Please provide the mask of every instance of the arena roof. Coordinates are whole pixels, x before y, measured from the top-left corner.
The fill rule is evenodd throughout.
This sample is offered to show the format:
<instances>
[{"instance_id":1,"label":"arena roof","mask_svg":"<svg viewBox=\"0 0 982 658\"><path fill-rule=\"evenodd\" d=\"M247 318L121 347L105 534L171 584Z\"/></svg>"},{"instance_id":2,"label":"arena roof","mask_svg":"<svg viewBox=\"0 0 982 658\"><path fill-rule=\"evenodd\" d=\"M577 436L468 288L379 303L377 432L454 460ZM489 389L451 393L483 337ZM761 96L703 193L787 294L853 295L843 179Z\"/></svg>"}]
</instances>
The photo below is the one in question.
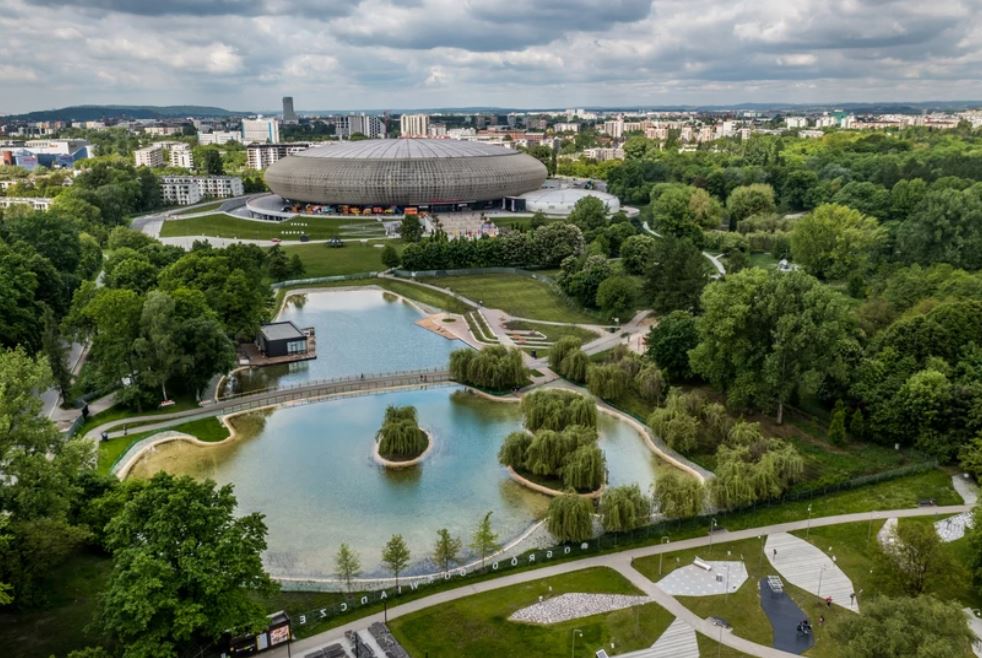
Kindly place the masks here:
<instances>
[{"instance_id":1,"label":"arena roof","mask_svg":"<svg viewBox=\"0 0 982 658\"><path fill-rule=\"evenodd\" d=\"M334 144L327 146L313 147L295 154L301 157L361 160L404 160L519 155L521 152L489 144L457 140L415 139L375 139Z\"/></svg>"}]
</instances>

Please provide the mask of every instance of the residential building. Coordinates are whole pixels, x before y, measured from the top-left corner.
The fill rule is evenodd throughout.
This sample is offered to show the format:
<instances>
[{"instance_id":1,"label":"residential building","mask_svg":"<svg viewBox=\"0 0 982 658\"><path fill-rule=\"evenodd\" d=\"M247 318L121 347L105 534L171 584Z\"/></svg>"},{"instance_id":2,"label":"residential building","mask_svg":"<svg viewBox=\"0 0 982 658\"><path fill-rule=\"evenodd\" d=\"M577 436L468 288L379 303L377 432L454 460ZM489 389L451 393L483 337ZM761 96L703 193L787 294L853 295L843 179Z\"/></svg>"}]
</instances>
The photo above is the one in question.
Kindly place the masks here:
<instances>
[{"instance_id":1,"label":"residential building","mask_svg":"<svg viewBox=\"0 0 982 658\"><path fill-rule=\"evenodd\" d=\"M363 114L359 115L352 115L336 117L336 134L342 139L347 139L356 134L361 134L373 139L385 137L385 128L381 119L377 116Z\"/></svg>"},{"instance_id":2,"label":"residential building","mask_svg":"<svg viewBox=\"0 0 982 658\"><path fill-rule=\"evenodd\" d=\"M265 143L274 144L280 142L280 134L279 130L280 122L277 118L263 118L261 116L255 119L242 119L242 131L243 141L245 144L260 143Z\"/></svg>"},{"instance_id":3,"label":"residential building","mask_svg":"<svg viewBox=\"0 0 982 658\"><path fill-rule=\"evenodd\" d=\"M37 211L44 211L48 210L53 202L53 198L39 197L14 197L0 196L0 208L9 208L18 205L26 205L30 206Z\"/></svg>"},{"instance_id":4,"label":"residential building","mask_svg":"<svg viewBox=\"0 0 982 658\"><path fill-rule=\"evenodd\" d=\"M446 124L440 123L431 123L428 128L427 135L431 138L443 138L447 137L447 128Z\"/></svg>"},{"instance_id":5,"label":"residential building","mask_svg":"<svg viewBox=\"0 0 982 658\"><path fill-rule=\"evenodd\" d=\"M222 145L231 142L242 142L243 137L241 132L233 131L215 131L211 132L199 132L197 136L199 145L207 145L211 144Z\"/></svg>"},{"instance_id":6,"label":"residential building","mask_svg":"<svg viewBox=\"0 0 982 658\"><path fill-rule=\"evenodd\" d=\"M296 142L298 143L272 144L252 144L247 147L247 166L252 169L260 170L264 170L274 163L281 159L298 152L305 150L310 147L309 143Z\"/></svg>"},{"instance_id":7,"label":"residential building","mask_svg":"<svg viewBox=\"0 0 982 658\"><path fill-rule=\"evenodd\" d=\"M584 157L597 161L616 160L623 160L625 156L622 148L601 148L594 148L584 149L583 154Z\"/></svg>"},{"instance_id":8,"label":"residential building","mask_svg":"<svg viewBox=\"0 0 982 658\"><path fill-rule=\"evenodd\" d=\"M808 121L806 117L786 117L785 124L788 129L795 129L806 128L808 124Z\"/></svg>"},{"instance_id":9,"label":"residential building","mask_svg":"<svg viewBox=\"0 0 982 658\"><path fill-rule=\"evenodd\" d=\"M294 108L293 97L288 96L282 98L282 103L283 123L298 123L298 118Z\"/></svg>"},{"instance_id":10,"label":"residential building","mask_svg":"<svg viewBox=\"0 0 982 658\"><path fill-rule=\"evenodd\" d=\"M400 133L402 137L428 137L429 116L424 114L403 114L400 118Z\"/></svg>"},{"instance_id":11,"label":"residential building","mask_svg":"<svg viewBox=\"0 0 982 658\"><path fill-rule=\"evenodd\" d=\"M192 149L190 145L185 143L176 143L169 146L169 162L171 167L175 167L188 169L192 169L194 165Z\"/></svg>"},{"instance_id":12,"label":"residential building","mask_svg":"<svg viewBox=\"0 0 982 658\"><path fill-rule=\"evenodd\" d=\"M154 144L134 151L134 158L136 167L145 166L153 168L164 166L163 149L160 145Z\"/></svg>"},{"instance_id":13,"label":"residential building","mask_svg":"<svg viewBox=\"0 0 982 658\"><path fill-rule=\"evenodd\" d=\"M184 125L170 125L160 124L158 125L148 125L143 128L144 132L149 135L160 136L170 136L183 134L184 129Z\"/></svg>"},{"instance_id":14,"label":"residential building","mask_svg":"<svg viewBox=\"0 0 982 658\"><path fill-rule=\"evenodd\" d=\"M622 139L624 132L624 123L623 118L618 118L611 121L605 121L603 125L603 132L611 137L615 139Z\"/></svg>"},{"instance_id":15,"label":"residential building","mask_svg":"<svg viewBox=\"0 0 982 658\"><path fill-rule=\"evenodd\" d=\"M241 178L229 176L163 176L160 181L162 195L165 203L180 205L190 205L198 202L206 198L227 198L237 196L241 196L244 192Z\"/></svg>"},{"instance_id":16,"label":"residential building","mask_svg":"<svg viewBox=\"0 0 982 658\"><path fill-rule=\"evenodd\" d=\"M566 122L562 123L556 123L553 128L556 133L572 132L573 133L579 132L580 128L580 124L573 122Z\"/></svg>"}]
</instances>

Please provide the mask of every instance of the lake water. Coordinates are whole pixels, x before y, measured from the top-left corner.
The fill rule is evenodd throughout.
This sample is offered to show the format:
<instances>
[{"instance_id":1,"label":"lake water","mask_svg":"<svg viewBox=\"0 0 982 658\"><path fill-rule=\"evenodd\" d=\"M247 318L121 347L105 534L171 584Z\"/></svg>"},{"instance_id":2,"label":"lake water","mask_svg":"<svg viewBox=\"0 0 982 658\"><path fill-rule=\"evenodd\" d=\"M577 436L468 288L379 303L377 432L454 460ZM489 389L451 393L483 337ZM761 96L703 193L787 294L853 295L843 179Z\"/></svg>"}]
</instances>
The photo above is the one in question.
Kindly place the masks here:
<instances>
[{"instance_id":1,"label":"lake water","mask_svg":"<svg viewBox=\"0 0 982 658\"><path fill-rule=\"evenodd\" d=\"M417 308L398 297L379 289L366 289L314 292L299 296L288 296L286 304L278 319L292 321L300 328L315 326L317 338L317 358L313 360L240 372L236 376L238 391L245 391L277 386L285 386L316 380L409 370L446 368L452 351L467 348L463 342L442 337L415 324L423 316Z\"/></svg>"},{"instance_id":2,"label":"lake water","mask_svg":"<svg viewBox=\"0 0 982 658\"><path fill-rule=\"evenodd\" d=\"M359 552L365 573L382 575L379 565L381 547L394 532L403 534L416 560L429 554L438 529L446 527L467 541L480 517L492 510L494 525L503 540L513 539L543 514L550 500L513 482L497 461L497 453L505 435L522 427L518 404L489 401L453 386L324 401L247 415L235 422L243 437L226 445L199 447L181 443L165 444L137 463L132 476L145 477L160 469L234 484L240 511L265 513L269 532L266 564L273 576L332 577L334 556L343 541ZM420 466L392 471L378 466L371 457L373 441L387 405L415 405L421 425L433 434L436 447ZM600 445L607 456L610 484L638 483L649 491L659 463L633 428L617 419L600 415ZM417 564L417 570L428 571L427 564Z\"/></svg>"}]
</instances>

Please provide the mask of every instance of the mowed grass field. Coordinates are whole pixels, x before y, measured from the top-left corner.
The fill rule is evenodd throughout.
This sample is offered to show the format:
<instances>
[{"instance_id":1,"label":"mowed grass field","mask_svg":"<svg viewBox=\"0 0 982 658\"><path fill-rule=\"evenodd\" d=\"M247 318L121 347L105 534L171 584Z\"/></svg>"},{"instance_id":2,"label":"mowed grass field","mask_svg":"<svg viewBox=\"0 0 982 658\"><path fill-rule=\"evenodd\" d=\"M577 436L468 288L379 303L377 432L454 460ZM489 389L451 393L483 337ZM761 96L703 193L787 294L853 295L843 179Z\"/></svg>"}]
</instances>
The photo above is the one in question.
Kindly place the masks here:
<instances>
[{"instance_id":1,"label":"mowed grass field","mask_svg":"<svg viewBox=\"0 0 982 658\"><path fill-rule=\"evenodd\" d=\"M164 222L161 231L161 237L199 236L250 239L271 239L298 240L301 233L306 233L312 240L327 239L334 237L358 238L385 237L384 229L381 223L375 220L362 220L351 218L299 217L279 222L243 219L220 213L185 219L170 219Z\"/></svg>"},{"instance_id":2,"label":"mowed grass field","mask_svg":"<svg viewBox=\"0 0 982 658\"><path fill-rule=\"evenodd\" d=\"M488 307L502 310L514 316L536 320L575 323L598 323L597 319L582 309L575 306L550 286L530 277L510 274L489 274L485 275L435 277L424 279L427 283L445 288L483 304Z\"/></svg>"},{"instance_id":3,"label":"mowed grass field","mask_svg":"<svg viewBox=\"0 0 982 658\"><path fill-rule=\"evenodd\" d=\"M392 244L397 250L401 250L402 244L400 240L370 240L364 243L360 241L350 240L341 248L330 247L325 243L314 243L285 245L283 249L287 256L299 255L305 267L303 278L344 275L350 274L381 271L387 268L381 262L382 247L386 244Z\"/></svg>"},{"instance_id":4,"label":"mowed grass field","mask_svg":"<svg viewBox=\"0 0 982 658\"><path fill-rule=\"evenodd\" d=\"M538 602L539 597L548 597L570 592L639 595L639 591L615 571L605 568L591 568L564 575L516 585L440 605L389 621L393 633L410 655L437 658L496 658L504 656L535 656L539 658L592 658L598 649L616 647L617 653L649 647L673 620L672 615L655 604L646 605L550 625L529 624L509 621L508 617L517 610ZM573 643L574 631L582 632Z\"/></svg>"}]
</instances>

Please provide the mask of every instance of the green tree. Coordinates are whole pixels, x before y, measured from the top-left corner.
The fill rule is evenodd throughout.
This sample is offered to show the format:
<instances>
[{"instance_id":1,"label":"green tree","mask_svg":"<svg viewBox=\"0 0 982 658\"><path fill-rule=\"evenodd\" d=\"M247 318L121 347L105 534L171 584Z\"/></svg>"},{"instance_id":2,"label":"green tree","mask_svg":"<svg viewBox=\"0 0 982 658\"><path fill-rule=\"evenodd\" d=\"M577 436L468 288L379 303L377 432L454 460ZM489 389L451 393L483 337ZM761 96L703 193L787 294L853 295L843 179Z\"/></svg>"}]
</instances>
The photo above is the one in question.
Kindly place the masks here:
<instances>
[{"instance_id":1,"label":"green tree","mask_svg":"<svg viewBox=\"0 0 982 658\"><path fill-rule=\"evenodd\" d=\"M399 575L409 563L411 557L410 552L401 534L395 534L390 539L385 546L382 553L382 560L393 574L396 582L397 590L399 586Z\"/></svg>"},{"instance_id":2,"label":"green tree","mask_svg":"<svg viewBox=\"0 0 982 658\"><path fill-rule=\"evenodd\" d=\"M639 293L637 282L632 278L624 275L616 275L603 280L597 288L596 299L596 305L609 317L626 320L633 310Z\"/></svg>"},{"instance_id":3,"label":"green tree","mask_svg":"<svg viewBox=\"0 0 982 658\"><path fill-rule=\"evenodd\" d=\"M378 433L378 452L383 458L404 461L415 459L427 449L429 442L427 434L419 427L415 407L410 406L402 407L389 406L386 410L384 422Z\"/></svg>"},{"instance_id":4,"label":"green tree","mask_svg":"<svg viewBox=\"0 0 982 658\"><path fill-rule=\"evenodd\" d=\"M335 572L338 577L345 582L346 590L350 593L352 590L352 582L361 572L361 564L358 556L346 543L342 543L340 546L335 558Z\"/></svg>"},{"instance_id":5,"label":"green tree","mask_svg":"<svg viewBox=\"0 0 982 658\"><path fill-rule=\"evenodd\" d=\"M650 520L651 501L643 494L637 484L608 488L602 496L600 503L601 521L606 532L624 532L633 530L647 524Z\"/></svg>"},{"instance_id":6,"label":"green tree","mask_svg":"<svg viewBox=\"0 0 982 658\"><path fill-rule=\"evenodd\" d=\"M840 279L852 274L864 274L868 268L873 253L880 248L886 236L885 231L876 220L846 206L824 204L796 222L791 235L791 247L794 260L811 274L823 279Z\"/></svg>"},{"instance_id":7,"label":"green tree","mask_svg":"<svg viewBox=\"0 0 982 658\"><path fill-rule=\"evenodd\" d=\"M689 363L689 351L698 345L699 337L694 316L688 311L673 311L659 320L649 331L647 338L647 356L657 364L669 381L679 382L691 379L693 375Z\"/></svg>"},{"instance_id":8,"label":"green tree","mask_svg":"<svg viewBox=\"0 0 982 658\"><path fill-rule=\"evenodd\" d=\"M731 226L753 215L773 213L775 209L774 192L772 186L765 184L753 184L737 187L731 191L727 199L727 209L730 216Z\"/></svg>"},{"instance_id":9,"label":"green tree","mask_svg":"<svg viewBox=\"0 0 982 658\"><path fill-rule=\"evenodd\" d=\"M401 220L400 230L400 234L403 240L407 243L417 243L422 239L423 233L423 227L419 218L415 215L407 215Z\"/></svg>"},{"instance_id":10,"label":"green tree","mask_svg":"<svg viewBox=\"0 0 982 658\"><path fill-rule=\"evenodd\" d=\"M203 638L216 641L226 632L254 631L266 625L265 611L252 594L269 595L276 587L262 567L261 555L266 547L266 527L260 514L234 517L236 502L230 485L219 488L211 481L198 482L186 476L177 478L162 472L137 489L107 527L106 543L113 555L113 571L101 605L99 624L108 637L123 646L126 657L174 655L192 647L193 641Z\"/></svg>"},{"instance_id":11,"label":"green tree","mask_svg":"<svg viewBox=\"0 0 982 658\"><path fill-rule=\"evenodd\" d=\"M632 382L629 373L618 365L619 364L592 364L588 367L586 379L587 387L591 393L604 400L613 401L623 398L630 390Z\"/></svg>"},{"instance_id":12,"label":"green tree","mask_svg":"<svg viewBox=\"0 0 982 658\"><path fill-rule=\"evenodd\" d=\"M560 470L564 487L579 491L595 491L603 485L606 469L604 454L595 443L583 443L572 452L567 455L563 461Z\"/></svg>"},{"instance_id":13,"label":"green tree","mask_svg":"<svg viewBox=\"0 0 982 658\"><path fill-rule=\"evenodd\" d=\"M654 495L660 513L671 519L694 517L702 511L705 498L705 491L701 482L694 477L682 473L674 469L668 469L656 479Z\"/></svg>"},{"instance_id":14,"label":"green tree","mask_svg":"<svg viewBox=\"0 0 982 658\"><path fill-rule=\"evenodd\" d=\"M585 232L589 232L604 227L607 221L608 212L604 203L600 198L590 195L579 199L574 206L567 219Z\"/></svg>"},{"instance_id":15,"label":"green tree","mask_svg":"<svg viewBox=\"0 0 982 658\"><path fill-rule=\"evenodd\" d=\"M498 534L494 530L491 521L491 517L493 512L489 511L483 516L476 529L472 538L471 545L471 549L477 554L481 556L481 569L483 570L487 556L492 554L497 551L500 547Z\"/></svg>"},{"instance_id":16,"label":"green tree","mask_svg":"<svg viewBox=\"0 0 982 658\"><path fill-rule=\"evenodd\" d=\"M455 563L458 559L459 554L462 548L462 543L460 539L452 536L448 530L444 528L437 531L437 541L434 548L433 557L434 562L440 566L441 570L445 573L449 571L451 565Z\"/></svg>"},{"instance_id":17,"label":"green tree","mask_svg":"<svg viewBox=\"0 0 982 658\"><path fill-rule=\"evenodd\" d=\"M586 541L593 536L592 518L593 508L589 499L571 492L567 492L560 496L553 498L549 505L546 517L546 526L549 532L561 543Z\"/></svg>"},{"instance_id":18,"label":"green tree","mask_svg":"<svg viewBox=\"0 0 982 658\"><path fill-rule=\"evenodd\" d=\"M832 443L838 445L845 443L847 437L846 428L846 417L847 413L843 403L840 399L838 400L832 414L827 432L827 436Z\"/></svg>"},{"instance_id":19,"label":"green tree","mask_svg":"<svg viewBox=\"0 0 982 658\"><path fill-rule=\"evenodd\" d=\"M638 275L644 274L655 258L657 239L648 235L634 235L624 240L620 248L620 253L624 270L627 274Z\"/></svg>"},{"instance_id":20,"label":"green tree","mask_svg":"<svg viewBox=\"0 0 982 658\"><path fill-rule=\"evenodd\" d=\"M386 243L381 252L381 260L383 265L388 268L394 268L399 266L400 262L400 258L398 252L391 243Z\"/></svg>"},{"instance_id":21,"label":"green tree","mask_svg":"<svg viewBox=\"0 0 982 658\"><path fill-rule=\"evenodd\" d=\"M850 419L849 432L850 436L855 440L860 440L864 438L865 434L865 422L863 413L861 409L857 408Z\"/></svg>"},{"instance_id":22,"label":"green tree","mask_svg":"<svg viewBox=\"0 0 982 658\"><path fill-rule=\"evenodd\" d=\"M965 614L957 603L940 601L928 595L914 598L901 597L897 598L876 597L865 603L862 615L848 615L830 628L831 638L835 643L837 655L843 658L883 658L897 656L913 658L938 658L942 656L971 656L972 634L968 627Z\"/></svg>"},{"instance_id":23,"label":"green tree","mask_svg":"<svg viewBox=\"0 0 982 658\"><path fill-rule=\"evenodd\" d=\"M646 273L645 291L653 309L661 314L676 310L692 311L698 307L700 296L709 279L706 261L699 250L691 241L669 237L658 240L655 250L655 256Z\"/></svg>"},{"instance_id":24,"label":"green tree","mask_svg":"<svg viewBox=\"0 0 982 658\"><path fill-rule=\"evenodd\" d=\"M940 262L945 262L965 269L974 270L982 267L982 185L976 184L966 190L946 189L928 191L906 221L897 228L896 249L898 257L905 262L928 265Z\"/></svg>"},{"instance_id":25,"label":"green tree","mask_svg":"<svg viewBox=\"0 0 982 658\"><path fill-rule=\"evenodd\" d=\"M942 589L945 584L957 580L960 568L946 548L933 525L901 522L894 528L886 545L878 547L875 559L876 563L875 574L886 591L916 597L929 591Z\"/></svg>"},{"instance_id":26,"label":"green tree","mask_svg":"<svg viewBox=\"0 0 982 658\"><path fill-rule=\"evenodd\" d=\"M704 313L696 322L701 342L690 353L690 363L694 371L727 392L732 402L775 409L777 422L782 422L785 403L797 392L812 390L823 381L843 381L846 377L848 356L857 349L853 322L846 299L803 272L784 273L751 268L709 285L701 299Z\"/></svg>"},{"instance_id":27,"label":"green tree","mask_svg":"<svg viewBox=\"0 0 982 658\"><path fill-rule=\"evenodd\" d=\"M583 259L569 257L563 261L560 273L558 277L558 282L563 291L587 307L595 308L597 303L597 295L598 289L602 282L610 277L614 273L611 266L604 255L591 255Z\"/></svg>"},{"instance_id":28,"label":"green tree","mask_svg":"<svg viewBox=\"0 0 982 658\"><path fill-rule=\"evenodd\" d=\"M696 188L686 185L670 183L655 185L652 191L651 211L655 221L655 226L662 235L688 240L696 244L701 244L703 237L699 221L694 210L692 202L696 195ZM707 209L702 207L701 214L705 214ZM703 190L702 195L711 200ZM704 199L700 197L703 205L707 205Z\"/></svg>"}]
</instances>

